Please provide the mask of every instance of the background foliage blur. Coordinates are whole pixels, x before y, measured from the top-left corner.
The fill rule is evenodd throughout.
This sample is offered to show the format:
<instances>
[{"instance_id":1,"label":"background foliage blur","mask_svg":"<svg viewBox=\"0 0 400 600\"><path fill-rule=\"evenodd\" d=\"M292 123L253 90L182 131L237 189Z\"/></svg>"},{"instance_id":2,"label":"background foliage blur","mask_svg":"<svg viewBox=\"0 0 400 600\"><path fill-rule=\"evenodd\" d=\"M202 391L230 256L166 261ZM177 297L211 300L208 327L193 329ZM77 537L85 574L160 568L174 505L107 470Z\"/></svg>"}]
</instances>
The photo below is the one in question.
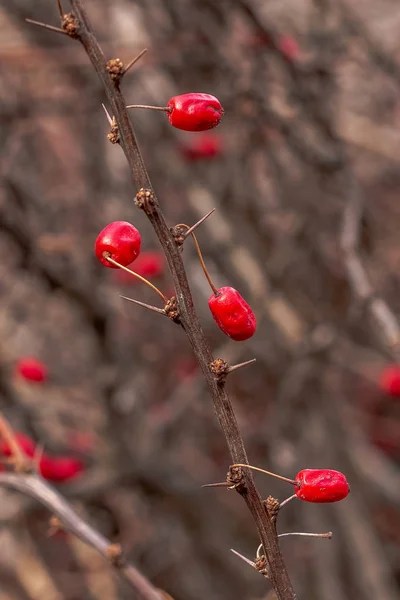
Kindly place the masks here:
<instances>
[{"instance_id":1,"label":"background foliage blur","mask_svg":"<svg viewBox=\"0 0 400 600\"><path fill-rule=\"evenodd\" d=\"M335 506L289 503L279 519L280 531L334 531L332 541L285 537L281 544L299 598L326 600L395 600L400 582L400 403L382 392L378 384L382 368L400 358L397 318L400 312L399 175L400 139L400 5L394 0L138 0L87 0L86 6L107 58L118 57L126 63L145 46L150 50L124 79L123 88L127 102L164 105L172 95L195 90L218 96L227 113L216 133L220 138L221 152L211 160L189 160L182 150L196 135L172 129L164 113L130 112L150 174L169 224L194 222L215 206L218 210L199 230L198 237L216 284L236 286L255 309L260 327L253 339L240 344L227 340L215 326L207 308L209 290L190 242L185 245L184 255L197 307L215 355L234 363L256 357L258 362L230 377L229 384L251 463L292 476L303 467L330 467L346 472L352 489L351 497ZM223 480L230 460L207 393L183 332L168 321L120 299L119 293L156 304L153 292L100 266L93 254L95 235L111 220L131 220L142 232L144 250L160 251L154 233L133 203L134 193L122 150L107 141L108 126L101 106L105 95L79 43L24 23L25 17L59 25L55 0L0 2L1 135L0 250L0 404L13 426L43 444L49 452L76 455L86 462L85 474L60 489L98 529L123 545L128 555L150 579L178 600L270 599L268 583L230 552L231 547L252 558L258 543L250 518L237 494L199 488L204 483ZM131 597L101 558L68 535L47 536L49 513L25 498L0 489L0 600L93 600ZM29 384L14 375L14 362L27 353L46 362L51 376L46 384ZM286 484L257 477L262 492L283 499L291 493ZM155 281L166 293L172 290L167 272Z\"/></svg>"}]
</instances>

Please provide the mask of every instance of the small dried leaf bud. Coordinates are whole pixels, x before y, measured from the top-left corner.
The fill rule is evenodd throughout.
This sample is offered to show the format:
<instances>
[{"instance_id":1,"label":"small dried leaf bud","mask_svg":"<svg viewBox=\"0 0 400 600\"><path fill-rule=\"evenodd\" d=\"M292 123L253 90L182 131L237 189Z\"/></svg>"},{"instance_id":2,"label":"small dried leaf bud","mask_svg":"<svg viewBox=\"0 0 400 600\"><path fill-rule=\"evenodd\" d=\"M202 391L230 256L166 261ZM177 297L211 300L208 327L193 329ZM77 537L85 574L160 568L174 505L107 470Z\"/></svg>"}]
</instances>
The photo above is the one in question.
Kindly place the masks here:
<instances>
[{"instance_id":1,"label":"small dried leaf bud","mask_svg":"<svg viewBox=\"0 0 400 600\"><path fill-rule=\"evenodd\" d=\"M268 579L269 577L269 570L267 562L264 555L260 555L262 556L256 558L255 561L254 565L257 571L261 574L266 578Z\"/></svg>"},{"instance_id":2,"label":"small dried leaf bud","mask_svg":"<svg viewBox=\"0 0 400 600\"><path fill-rule=\"evenodd\" d=\"M112 118L112 123L110 132L107 136L107 139L113 144L119 143L120 138L119 134L119 130L115 117Z\"/></svg>"},{"instance_id":3,"label":"small dried leaf bud","mask_svg":"<svg viewBox=\"0 0 400 600\"><path fill-rule=\"evenodd\" d=\"M177 323L179 323L180 322L179 317L179 311L177 303L176 298L175 296L172 296L168 301L165 306L164 309L165 314L172 320Z\"/></svg>"},{"instance_id":4,"label":"small dried leaf bud","mask_svg":"<svg viewBox=\"0 0 400 600\"><path fill-rule=\"evenodd\" d=\"M113 565L118 567L122 565L123 562L122 551L120 544L110 544L107 549L106 551L106 555L107 557Z\"/></svg>"},{"instance_id":5,"label":"small dried leaf bud","mask_svg":"<svg viewBox=\"0 0 400 600\"><path fill-rule=\"evenodd\" d=\"M71 13L63 15L62 22L62 29L71 37L75 39L78 38L79 28L79 23L75 16Z\"/></svg>"},{"instance_id":6,"label":"small dried leaf bud","mask_svg":"<svg viewBox=\"0 0 400 600\"><path fill-rule=\"evenodd\" d=\"M226 478L227 482L236 488L242 484L243 482L243 472L241 468L242 467L239 467L231 466L227 474Z\"/></svg>"},{"instance_id":7,"label":"small dried leaf bud","mask_svg":"<svg viewBox=\"0 0 400 600\"><path fill-rule=\"evenodd\" d=\"M111 79L116 83L118 83L124 73L124 66L122 62L119 58L114 58L116 59L110 59L107 63L106 67L108 72L109 72Z\"/></svg>"},{"instance_id":8,"label":"small dried leaf bud","mask_svg":"<svg viewBox=\"0 0 400 600\"><path fill-rule=\"evenodd\" d=\"M170 228L172 235L177 246L182 246L184 243L187 236L187 229L184 227L180 225L176 225L176 226Z\"/></svg>"},{"instance_id":9,"label":"small dried leaf bud","mask_svg":"<svg viewBox=\"0 0 400 600\"><path fill-rule=\"evenodd\" d=\"M225 377L228 373L229 366L227 362L225 360L218 358L220 359L216 359L210 363L210 370L213 375L214 375L219 379L221 379Z\"/></svg>"},{"instance_id":10,"label":"small dried leaf bud","mask_svg":"<svg viewBox=\"0 0 400 600\"><path fill-rule=\"evenodd\" d=\"M143 209L146 213L150 213L155 204L155 197L153 191L150 189L141 188L137 194L136 193L135 203L138 208Z\"/></svg>"},{"instance_id":11,"label":"small dried leaf bud","mask_svg":"<svg viewBox=\"0 0 400 600\"><path fill-rule=\"evenodd\" d=\"M268 497L264 502L267 512L271 520L271 521L275 521L280 508L280 504L279 501L271 496L268 496Z\"/></svg>"}]
</instances>

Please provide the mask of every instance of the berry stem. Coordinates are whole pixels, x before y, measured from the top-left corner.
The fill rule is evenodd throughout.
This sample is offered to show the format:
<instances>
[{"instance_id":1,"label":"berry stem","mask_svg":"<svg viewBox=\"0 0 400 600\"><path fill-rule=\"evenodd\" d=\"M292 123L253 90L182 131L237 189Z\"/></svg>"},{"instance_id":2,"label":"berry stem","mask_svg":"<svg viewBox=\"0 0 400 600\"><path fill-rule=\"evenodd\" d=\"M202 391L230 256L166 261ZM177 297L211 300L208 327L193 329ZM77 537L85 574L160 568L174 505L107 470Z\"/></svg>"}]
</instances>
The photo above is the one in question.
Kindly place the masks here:
<instances>
[{"instance_id":1,"label":"berry stem","mask_svg":"<svg viewBox=\"0 0 400 600\"><path fill-rule=\"evenodd\" d=\"M191 229L187 224L179 224L175 227L183 227L187 228L187 235L189 231L194 241L195 245L203 271L212 290L216 297L218 294L218 290L213 283L206 267L199 244L195 235Z\"/></svg>"},{"instance_id":2,"label":"berry stem","mask_svg":"<svg viewBox=\"0 0 400 600\"><path fill-rule=\"evenodd\" d=\"M274 473L265 470L251 465L236 463L238 464L234 464L230 466L233 467L238 467L247 468L269 475L287 482L292 484L296 486L298 485L296 481Z\"/></svg>"},{"instance_id":3,"label":"berry stem","mask_svg":"<svg viewBox=\"0 0 400 600\"><path fill-rule=\"evenodd\" d=\"M172 108L167 106L168 107L162 107L147 105L127 105L126 108L129 109L133 108L148 109L159 111L170 112L172 112Z\"/></svg>"},{"instance_id":4,"label":"berry stem","mask_svg":"<svg viewBox=\"0 0 400 600\"><path fill-rule=\"evenodd\" d=\"M284 505L288 503L292 500L298 497L294 494L285 499L284 501L280 503L279 508L283 507Z\"/></svg>"},{"instance_id":5,"label":"berry stem","mask_svg":"<svg viewBox=\"0 0 400 600\"><path fill-rule=\"evenodd\" d=\"M63 11L61 3L61 0L57 0L58 7L61 20L62 18L63 20Z\"/></svg>"},{"instance_id":6,"label":"berry stem","mask_svg":"<svg viewBox=\"0 0 400 600\"><path fill-rule=\"evenodd\" d=\"M140 280L145 283L150 287L163 299L164 303L168 303L168 299L166 297L159 289L146 279L137 273L119 263L106 254L108 253L106 252L102 254L106 260L111 263L129 273Z\"/></svg>"}]
</instances>

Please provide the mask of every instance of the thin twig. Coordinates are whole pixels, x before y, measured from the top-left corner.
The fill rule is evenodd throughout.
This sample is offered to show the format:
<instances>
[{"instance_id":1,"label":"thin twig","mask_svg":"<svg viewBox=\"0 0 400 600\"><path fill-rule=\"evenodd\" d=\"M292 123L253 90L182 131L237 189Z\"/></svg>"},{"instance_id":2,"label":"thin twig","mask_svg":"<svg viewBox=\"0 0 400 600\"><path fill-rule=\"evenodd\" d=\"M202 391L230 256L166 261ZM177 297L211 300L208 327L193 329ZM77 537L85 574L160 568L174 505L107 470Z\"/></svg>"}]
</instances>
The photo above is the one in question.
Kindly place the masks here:
<instances>
[{"instance_id":1,"label":"thin twig","mask_svg":"<svg viewBox=\"0 0 400 600\"><path fill-rule=\"evenodd\" d=\"M21 492L26 495L37 500L51 511L58 518L68 531L96 550L113 565L116 569L130 584L139 600L161 600L160 594L147 579L143 577L135 567L122 559L119 561L113 560L109 548L113 546L111 542L82 519L61 495L38 475L29 475L0 472L0 485Z\"/></svg>"}]
</instances>

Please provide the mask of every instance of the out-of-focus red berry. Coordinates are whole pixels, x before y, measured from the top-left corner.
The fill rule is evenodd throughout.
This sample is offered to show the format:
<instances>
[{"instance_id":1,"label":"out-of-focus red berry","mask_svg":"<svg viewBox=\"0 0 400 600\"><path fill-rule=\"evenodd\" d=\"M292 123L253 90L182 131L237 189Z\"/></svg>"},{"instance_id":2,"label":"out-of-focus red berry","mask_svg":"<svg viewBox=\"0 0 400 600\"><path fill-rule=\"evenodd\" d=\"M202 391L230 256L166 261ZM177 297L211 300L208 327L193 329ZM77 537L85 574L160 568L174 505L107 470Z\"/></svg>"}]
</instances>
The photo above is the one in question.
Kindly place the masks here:
<instances>
[{"instance_id":1,"label":"out-of-focus red berry","mask_svg":"<svg viewBox=\"0 0 400 600\"><path fill-rule=\"evenodd\" d=\"M160 252L148 251L143 251L133 264L129 266L133 271L146 278L161 276L164 272L166 263L164 255ZM118 282L134 284L140 282L140 280L122 270L115 272L115 278Z\"/></svg>"},{"instance_id":2,"label":"out-of-focus red berry","mask_svg":"<svg viewBox=\"0 0 400 600\"><path fill-rule=\"evenodd\" d=\"M64 482L73 479L81 474L84 469L83 463L77 459L68 457L55 457L43 456L40 462L40 471L42 476L46 479L53 482Z\"/></svg>"},{"instance_id":3,"label":"out-of-focus red berry","mask_svg":"<svg viewBox=\"0 0 400 600\"><path fill-rule=\"evenodd\" d=\"M393 397L400 397L400 365L394 364L385 368L381 374L380 379L380 387L383 392Z\"/></svg>"},{"instance_id":4,"label":"out-of-focus red berry","mask_svg":"<svg viewBox=\"0 0 400 600\"><path fill-rule=\"evenodd\" d=\"M27 456L31 458L34 456L36 444L33 440L23 433L18 432L13 434L21 449ZM11 448L7 441L1 438L0 445L0 452L5 456L11 456L12 453Z\"/></svg>"},{"instance_id":5,"label":"out-of-focus red berry","mask_svg":"<svg viewBox=\"0 0 400 600\"><path fill-rule=\"evenodd\" d=\"M48 370L46 366L43 362L38 359L34 357L26 356L28 357L21 357L16 364L16 371L17 375L23 378L28 381L39 383L45 382L48 376Z\"/></svg>"},{"instance_id":6,"label":"out-of-focus red berry","mask_svg":"<svg viewBox=\"0 0 400 600\"><path fill-rule=\"evenodd\" d=\"M243 341L253 336L256 330L256 318L251 308L235 288L229 287L223 287L218 289L216 294L214 294L210 297L208 302L210 310L218 326L227 336L236 341Z\"/></svg>"},{"instance_id":7,"label":"out-of-focus red berry","mask_svg":"<svg viewBox=\"0 0 400 600\"><path fill-rule=\"evenodd\" d=\"M210 133L205 133L203 134L192 138L180 146L181 155L188 161L194 161L214 158L222 154L222 141L220 136Z\"/></svg>"},{"instance_id":8,"label":"out-of-focus red berry","mask_svg":"<svg viewBox=\"0 0 400 600\"><path fill-rule=\"evenodd\" d=\"M133 262L138 256L140 252L141 242L141 237L139 231L130 223L123 221L116 221L107 225L98 235L95 242L95 254L102 264L110 268L119 268L107 260L107 256L117 262L125 266Z\"/></svg>"},{"instance_id":9,"label":"out-of-focus red berry","mask_svg":"<svg viewBox=\"0 0 400 600\"><path fill-rule=\"evenodd\" d=\"M280 39L278 44L280 49L282 53L288 60L293 61L299 58L300 52L299 45L297 41L293 36L289 35L283 35Z\"/></svg>"},{"instance_id":10,"label":"out-of-focus red berry","mask_svg":"<svg viewBox=\"0 0 400 600\"><path fill-rule=\"evenodd\" d=\"M295 493L298 498L304 501L316 503L323 503L336 502L345 498L351 491L345 476L340 472L329 469L304 469L297 474L295 480L297 485L295 487Z\"/></svg>"},{"instance_id":11,"label":"out-of-focus red berry","mask_svg":"<svg viewBox=\"0 0 400 600\"><path fill-rule=\"evenodd\" d=\"M224 114L224 111L218 99L210 94L200 93L188 93L172 97L169 101L167 105L170 110L167 114L170 122L174 127L182 130L195 132L196 131L203 131L211 129L217 126L220 122Z\"/></svg>"}]
</instances>

